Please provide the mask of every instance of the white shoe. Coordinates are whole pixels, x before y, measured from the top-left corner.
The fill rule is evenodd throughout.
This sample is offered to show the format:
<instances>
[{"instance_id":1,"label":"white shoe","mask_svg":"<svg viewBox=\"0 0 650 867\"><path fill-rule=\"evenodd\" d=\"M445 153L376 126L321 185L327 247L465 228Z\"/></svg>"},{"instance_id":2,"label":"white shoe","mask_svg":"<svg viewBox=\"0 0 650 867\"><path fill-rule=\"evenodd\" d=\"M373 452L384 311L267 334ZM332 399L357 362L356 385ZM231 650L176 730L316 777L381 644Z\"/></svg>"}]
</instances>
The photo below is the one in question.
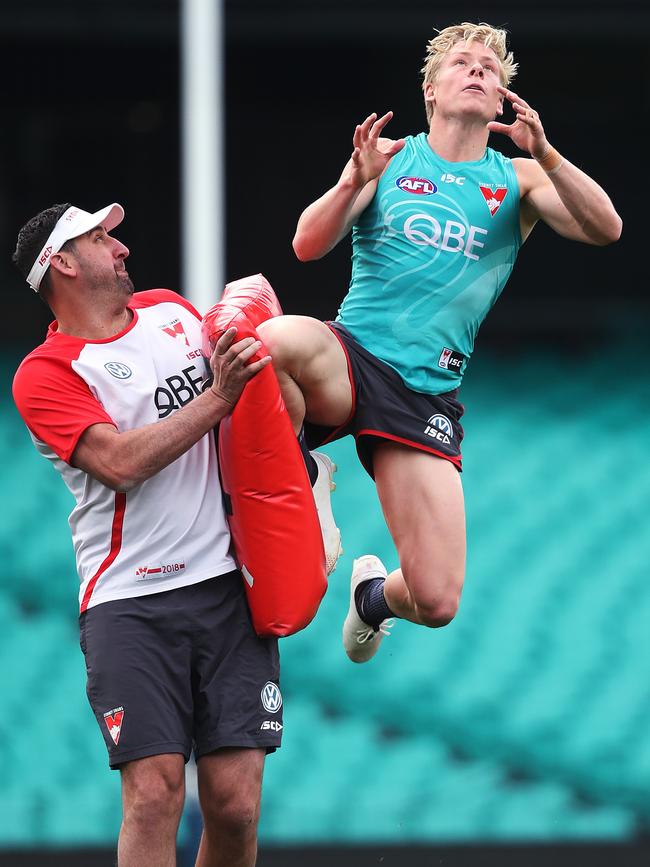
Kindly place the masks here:
<instances>
[{"instance_id":1,"label":"white shoe","mask_svg":"<svg viewBox=\"0 0 650 867\"><path fill-rule=\"evenodd\" d=\"M360 583L378 577L387 577L387 571L382 562L376 557L372 555L365 555L353 561L353 569L351 577L349 610L343 625L342 635L344 648L349 659L356 663L364 663L374 656L384 636L390 634L388 627L393 626L394 622L392 618L384 620L377 630L362 620L358 612L355 599L355 592Z\"/></svg>"},{"instance_id":2,"label":"white shoe","mask_svg":"<svg viewBox=\"0 0 650 867\"><path fill-rule=\"evenodd\" d=\"M331 506L331 492L335 489L336 485L333 480L333 476L338 468L326 454L318 452L310 452L318 465L318 474L316 482L312 488L322 533L326 562L326 575L330 575L335 570L337 562L343 551L341 543L341 534L339 529L336 525Z\"/></svg>"}]
</instances>

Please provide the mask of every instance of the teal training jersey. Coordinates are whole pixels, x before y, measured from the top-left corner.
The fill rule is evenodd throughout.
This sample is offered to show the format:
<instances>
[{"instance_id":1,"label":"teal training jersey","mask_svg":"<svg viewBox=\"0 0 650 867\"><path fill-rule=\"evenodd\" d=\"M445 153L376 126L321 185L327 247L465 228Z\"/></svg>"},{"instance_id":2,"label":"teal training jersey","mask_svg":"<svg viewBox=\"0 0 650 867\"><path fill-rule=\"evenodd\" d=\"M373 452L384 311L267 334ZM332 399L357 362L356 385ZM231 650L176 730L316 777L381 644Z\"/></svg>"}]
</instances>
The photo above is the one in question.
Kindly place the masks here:
<instances>
[{"instance_id":1,"label":"teal training jersey","mask_svg":"<svg viewBox=\"0 0 650 867\"><path fill-rule=\"evenodd\" d=\"M337 318L368 351L394 368L412 390L434 394L450 391L460 384L480 325L498 297L511 272L521 244L519 220L519 185L510 160L488 147L482 160L450 164L432 151L425 133L406 138L404 148L392 159L378 183L376 194L353 229L352 281Z\"/></svg>"}]
</instances>

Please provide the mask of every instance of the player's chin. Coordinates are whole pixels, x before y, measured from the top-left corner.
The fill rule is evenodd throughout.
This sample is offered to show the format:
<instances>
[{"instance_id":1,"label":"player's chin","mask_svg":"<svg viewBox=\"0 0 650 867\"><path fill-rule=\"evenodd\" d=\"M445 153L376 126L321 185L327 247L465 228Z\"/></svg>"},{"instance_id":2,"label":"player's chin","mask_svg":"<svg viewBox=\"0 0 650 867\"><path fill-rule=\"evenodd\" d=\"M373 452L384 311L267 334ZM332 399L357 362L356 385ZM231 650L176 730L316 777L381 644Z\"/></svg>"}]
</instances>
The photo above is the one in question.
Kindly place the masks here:
<instances>
[{"instance_id":1,"label":"player's chin","mask_svg":"<svg viewBox=\"0 0 650 867\"><path fill-rule=\"evenodd\" d=\"M487 125L491 121L495 119L496 112L491 114L483 108L477 108L477 111L469 112L465 115L471 118L472 122L478 125Z\"/></svg>"},{"instance_id":2,"label":"player's chin","mask_svg":"<svg viewBox=\"0 0 650 867\"><path fill-rule=\"evenodd\" d=\"M500 116L495 109L494 111L485 111L481 113L481 118L482 122L486 125L494 121L500 121Z\"/></svg>"}]
</instances>

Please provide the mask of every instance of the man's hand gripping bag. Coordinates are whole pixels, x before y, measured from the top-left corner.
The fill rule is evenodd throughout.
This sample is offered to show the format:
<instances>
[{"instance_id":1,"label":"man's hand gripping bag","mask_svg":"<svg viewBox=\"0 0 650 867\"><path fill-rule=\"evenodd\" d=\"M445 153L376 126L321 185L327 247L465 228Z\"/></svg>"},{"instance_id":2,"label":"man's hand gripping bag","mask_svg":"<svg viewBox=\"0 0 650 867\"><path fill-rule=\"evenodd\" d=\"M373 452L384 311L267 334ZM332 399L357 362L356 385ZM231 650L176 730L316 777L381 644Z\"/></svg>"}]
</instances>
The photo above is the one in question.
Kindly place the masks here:
<instances>
[{"instance_id":1,"label":"man's hand gripping bag","mask_svg":"<svg viewBox=\"0 0 650 867\"><path fill-rule=\"evenodd\" d=\"M254 628L260 636L287 636L305 627L313 618L327 587L321 530L306 467L284 403L274 369L270 364L248 382L232 413L221 421L218 436L220 469L236 556L242 571ZM251 335L259 340L256 325L283 312L272 288L263 275L255 275L228 284L221 301L203 316L203 353L209 358L219 337L229 326L237 327L236 341ZM254 358L258 359L269 353L263 345Z\"/></svg>"}]
</instances>

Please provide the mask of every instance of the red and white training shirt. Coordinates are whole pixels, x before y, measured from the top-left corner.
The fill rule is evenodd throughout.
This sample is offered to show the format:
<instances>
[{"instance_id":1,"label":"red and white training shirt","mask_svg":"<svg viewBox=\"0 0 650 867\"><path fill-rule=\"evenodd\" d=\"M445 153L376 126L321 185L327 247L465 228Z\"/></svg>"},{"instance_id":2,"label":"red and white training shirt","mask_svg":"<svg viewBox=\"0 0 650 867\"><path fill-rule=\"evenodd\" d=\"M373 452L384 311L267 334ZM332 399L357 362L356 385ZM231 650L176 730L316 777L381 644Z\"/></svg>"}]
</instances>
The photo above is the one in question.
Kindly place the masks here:
<instances>
[{"instance_id":1,"label":"red and white training shirt","mask_svg":"<svg viewBox=\"0 0 650 867\"><path fill-rule=\"evenodd\" d=\"M50 327L45 341L25 358L14 377L13 397L39 451L52 462L77 501L69 518L80 582L80 611L107 601L145 595L196 583L237 568L230 552L230 536L223 508L214 436L210 433L163 470L126 493L113 491L69 462L82 433L94 423L109 423L122 432L164 419L201 393L207 370L201 352L200 316L190 303L170 290L159 289L136 293L128 305L134 316L127 329L108 339L91 341L59 333L56 321Z\"/></svg>"}]
</instances>

